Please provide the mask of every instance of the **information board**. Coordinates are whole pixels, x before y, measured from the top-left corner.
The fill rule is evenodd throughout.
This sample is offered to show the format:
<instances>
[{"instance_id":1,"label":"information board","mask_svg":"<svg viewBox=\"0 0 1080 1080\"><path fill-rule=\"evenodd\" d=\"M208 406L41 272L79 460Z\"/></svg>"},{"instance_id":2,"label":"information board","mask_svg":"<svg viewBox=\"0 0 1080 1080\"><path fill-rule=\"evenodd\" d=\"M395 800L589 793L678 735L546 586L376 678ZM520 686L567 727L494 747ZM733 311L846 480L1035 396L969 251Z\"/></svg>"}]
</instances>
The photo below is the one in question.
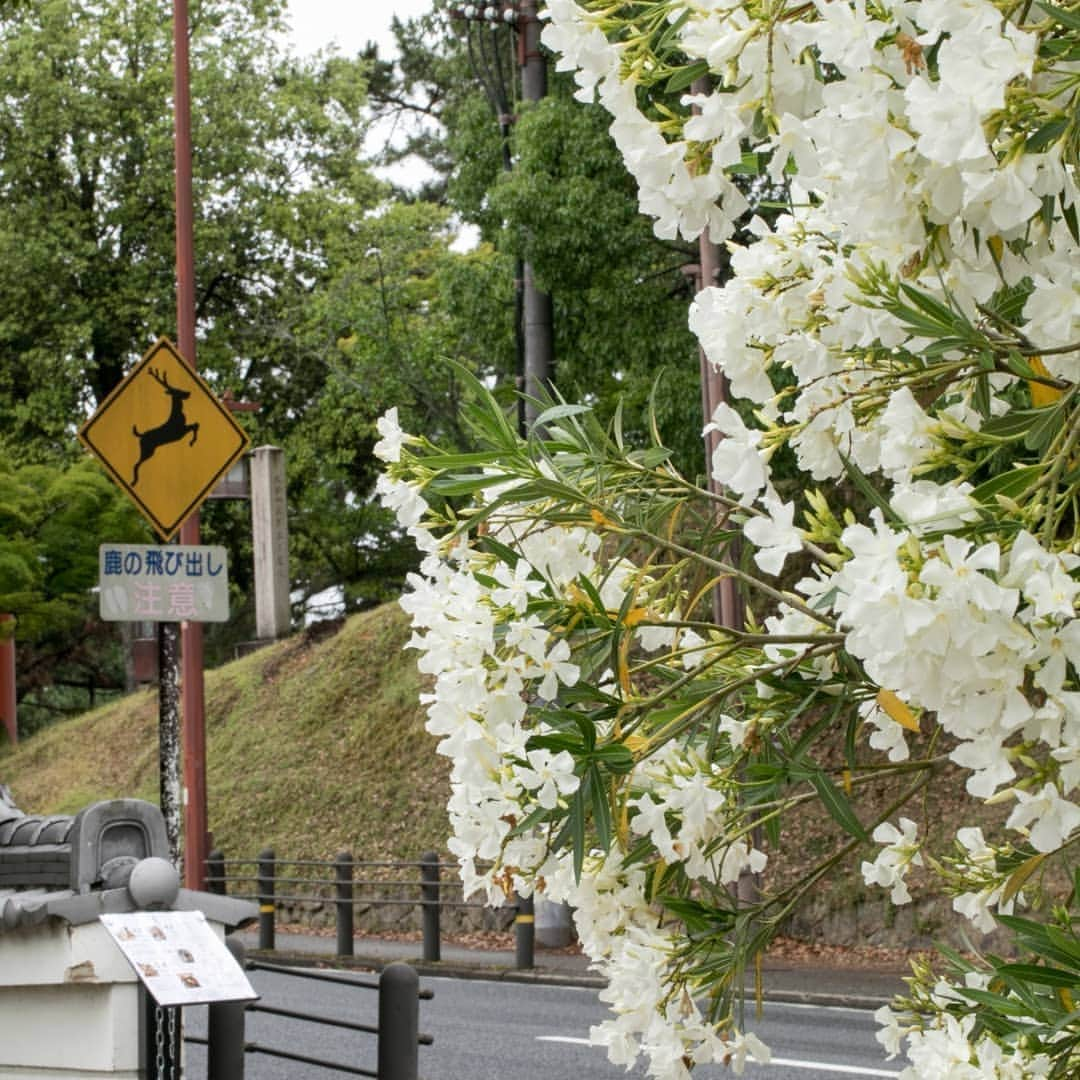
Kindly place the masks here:
<instances>
[{"instance_id":1,"label":"information board","mask_svg":"<svg viewBox=\"0 0 1080 1080\"><path fill-rule=\"evenodd\" d=\"M101 922L129 962L147 991L159 1006L180 1006L230 1001L254 1000L258 997L237 960L207 922L202 911L178 912L168 911L101 915Z\"/></svg>"}]
</instances>

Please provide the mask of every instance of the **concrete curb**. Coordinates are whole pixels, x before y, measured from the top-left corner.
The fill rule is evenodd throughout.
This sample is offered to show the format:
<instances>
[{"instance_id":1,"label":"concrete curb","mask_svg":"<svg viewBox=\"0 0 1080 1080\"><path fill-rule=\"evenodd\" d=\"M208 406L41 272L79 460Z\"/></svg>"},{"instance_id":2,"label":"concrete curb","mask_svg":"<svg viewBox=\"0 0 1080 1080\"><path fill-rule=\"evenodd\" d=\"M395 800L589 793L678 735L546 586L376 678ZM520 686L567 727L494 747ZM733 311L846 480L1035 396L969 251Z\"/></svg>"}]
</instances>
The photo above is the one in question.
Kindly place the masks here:
<instances>
[{"instance_id":1,"label":"concrete curb","mask_svg":"<svg viewBox=\"0 0 1080 1080\"><path fill-rule=\"evenodd\" d=\"M525 984L573 987L598 990L606 987L607 981L596 974L572 972L540 967L529 970L521 970L494 965L466 964L459 961L429 962L402 956L421 976L496 981ZM891 996L854 993L804 991L777 986L769 987L767 977L761 995L766 1002L824 1007L838 1007L872 1011L890 1003ZM268 950L249 949L247 955L251 959L288 966L320 966L349 971L380 971L391 962L388 958L357 955L350 957L275 949ZM752 1002L754 995L753 985L745 988L746 999Z\"/></svg>"}]
</instances>

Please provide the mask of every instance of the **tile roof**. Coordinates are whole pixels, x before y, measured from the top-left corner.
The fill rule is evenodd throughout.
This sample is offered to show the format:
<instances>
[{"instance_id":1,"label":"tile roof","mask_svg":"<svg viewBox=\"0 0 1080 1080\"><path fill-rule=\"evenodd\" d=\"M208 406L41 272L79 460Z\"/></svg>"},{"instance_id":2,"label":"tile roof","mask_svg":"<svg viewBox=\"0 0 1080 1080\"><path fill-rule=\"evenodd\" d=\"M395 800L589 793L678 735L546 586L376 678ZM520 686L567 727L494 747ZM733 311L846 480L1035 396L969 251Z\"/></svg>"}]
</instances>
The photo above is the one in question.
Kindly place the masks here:
<instances>
[{"instance_id":1,"label":"tile roof","mask_svg":"<svg viewBox=\"0 0 1080 1080\"><path fill-rule=\"evenodd\" d=\"M92 921L102 913L131 911L137 908L126 885L136 864L147 858L170 859L170 854L164 820L158 807L140 800L120 799L94 803L72 816L37 816L24 814L15 806L9 791L0 784L0 933L37 924L52 916L74 924ZM211 894L180 890L173 909L202 910L208 917L234 927L253 921L258 909L250 903Z\"/></svg>"}]
</instances>

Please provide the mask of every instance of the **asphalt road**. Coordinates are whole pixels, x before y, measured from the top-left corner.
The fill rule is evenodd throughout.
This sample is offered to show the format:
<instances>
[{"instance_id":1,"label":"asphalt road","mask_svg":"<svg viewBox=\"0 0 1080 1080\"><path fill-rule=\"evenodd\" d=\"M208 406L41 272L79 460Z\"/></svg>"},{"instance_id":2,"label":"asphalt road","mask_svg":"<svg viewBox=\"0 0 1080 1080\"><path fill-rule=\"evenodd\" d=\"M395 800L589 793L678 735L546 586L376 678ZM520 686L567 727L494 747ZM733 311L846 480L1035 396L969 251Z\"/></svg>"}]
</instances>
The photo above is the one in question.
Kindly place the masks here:
<instances>
[{"instance_id":1,"label":"asphalt road","mask_svg":"<svg viewBox=\"0 0 1080 1080\"><path fill-rule=\"evenodd\" d=\"M420 1074L423 1080L610 1080L647 1075L642 1065L630 1072L607 1062L604 1050L587 1045L589 1027L605 1018L606 1009L592 989L476 980L424 978L421 985L434 991L434 999L420 1003L420 1030L434 1036L434 1045L420 1048ZM886 1061L874 1037L876 1026L870 1012L858 1009L767 1003L763 1017L748 1024L772 1049L774 1061L769 1066L748 1065L743 1076L756 1080L839 1080L844 1077L896 1077L902 1065ZM248 1015L247 1039L263 1045L319 1057L375 1071L375 1044L372 1036L254 1013ZM373 991L357 990L257 971L251 978L264 1003L375 1024L377 995ZM246 1056L246 1080L325 1080L346 1074L257 1054ZM205 1076L205 1051L189 1045L186 1076L191 1080ZM205 1009L187 1009L188 1031L205 1034ZM732 1077L731 1070L713 1065L695 1070L694 1076L710 1080Z\"/></svg>"}]
</instances>

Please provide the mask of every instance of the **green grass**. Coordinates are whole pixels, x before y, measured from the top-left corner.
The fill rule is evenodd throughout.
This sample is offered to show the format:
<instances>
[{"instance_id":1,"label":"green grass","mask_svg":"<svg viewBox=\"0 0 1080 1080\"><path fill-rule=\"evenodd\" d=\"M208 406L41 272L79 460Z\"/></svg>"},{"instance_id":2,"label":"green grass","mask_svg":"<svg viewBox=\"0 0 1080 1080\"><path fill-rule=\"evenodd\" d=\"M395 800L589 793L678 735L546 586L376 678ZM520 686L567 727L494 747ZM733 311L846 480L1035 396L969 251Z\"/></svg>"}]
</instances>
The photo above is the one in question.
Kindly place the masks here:
<instances>
[{"instance_id":1,"label":"green grass","mask_svg":"<svg viewBox=\"0 0 1080 1080\"><path fill-rule=\"evenodd\" d=\"M414 859L425 850L443 850L448 832L445 805L449 790L447 760L435 754L436 740L425 732L418 696L424 686L415 666L416 652L402 648L410 636L406 618L394 604L350 618L333 637L302 634L206 673L207 791L213 843L235 859L271 846L282 858L326 858L346 849L360 859ZM0 752L0 780L11 788L17 805L27 813L71 813L100 798L135 797L158 801L157 693L146 690L56 725Z\"/></svg>"}]
</instances>

